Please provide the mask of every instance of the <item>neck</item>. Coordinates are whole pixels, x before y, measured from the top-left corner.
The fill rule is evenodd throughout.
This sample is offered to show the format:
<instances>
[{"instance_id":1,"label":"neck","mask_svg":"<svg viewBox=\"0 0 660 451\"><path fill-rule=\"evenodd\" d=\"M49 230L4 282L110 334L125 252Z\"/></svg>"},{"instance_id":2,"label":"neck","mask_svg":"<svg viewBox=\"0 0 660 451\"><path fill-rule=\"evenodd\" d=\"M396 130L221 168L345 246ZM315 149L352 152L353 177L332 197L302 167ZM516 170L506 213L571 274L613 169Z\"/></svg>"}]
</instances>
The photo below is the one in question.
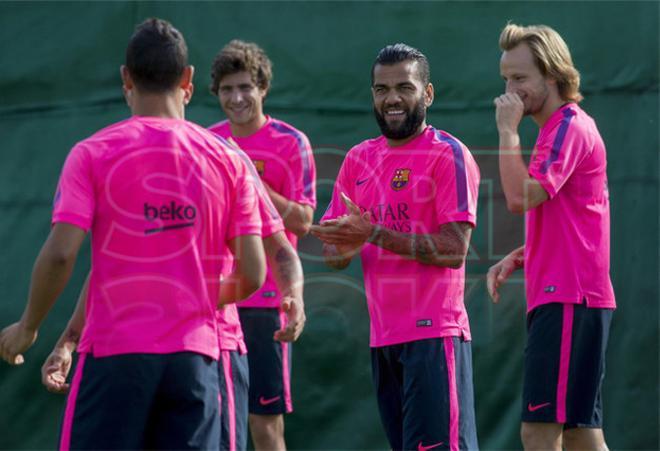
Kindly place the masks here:
<instances>
[{"instance_id":1,"label":"neck","mask_svg":"<svg viewBox=\"0 0 660 451\"><path fill-rule=\"evenodd\" d=\"M233 136L238 137L246 137L251 135L255 133L265 124L267 120L266 116L263 113L259 115L255 119L244 124L237 124L230 121L230 125L231 131Z\"/></svg>"},{"instance_id":2,"label":"neck","mask_svg":"<svg viewBox=\"0 0 660 451\"><path fill-rule=\"evenodd\" d=\"M183 100L177 93L157 94L145 94L134 92L130 107L133 115L166 118L181 119L185 119L185 109Z\"/></svg>"},{"instance_id":3,"label":"neck","mask_svg":"<svg viewBox=\"0 0 660 451\"><path fill-rule=\"evenodd\" d=\"M556 111L567 102L561 99L558 95L552 95L547 98L541 110L532 116L535 123L541 128L542 128L555 111Z\"/></svg>"},{"instance_id":4,"label":"neck","mask_svg":"<svg viewBox=\"0 0 660 451\"><path fill-rule=\"evenodd\" d=\"M402 146L410 142L423 133L427 126L425 121L423 121L418 128L414 133L404 138L400 139L393 139L387 138L387 142L389 147L397 147Z\"/></svg>"}]
</instances>

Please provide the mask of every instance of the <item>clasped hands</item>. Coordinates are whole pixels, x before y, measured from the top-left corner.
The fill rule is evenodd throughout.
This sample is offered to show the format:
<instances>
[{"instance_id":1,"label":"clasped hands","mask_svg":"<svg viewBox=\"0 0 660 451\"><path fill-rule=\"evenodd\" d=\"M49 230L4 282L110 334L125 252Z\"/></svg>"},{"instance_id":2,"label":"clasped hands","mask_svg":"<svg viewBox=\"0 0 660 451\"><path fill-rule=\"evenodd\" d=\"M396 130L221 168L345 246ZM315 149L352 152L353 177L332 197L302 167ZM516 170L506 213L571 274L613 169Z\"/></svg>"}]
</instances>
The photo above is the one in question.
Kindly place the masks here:
<instances>
[{"instance_id":1,"label":"clasped hands","mask_svg":"<svg viewBox=\"0 0 660 451\"><path fill-rule=\"evenodd\" d=\"M310 232L324 243L330 245L334 245L342 256L350 257L359 252L365 242L369 241L373 238L375 230L375 226L371 221L371 215L368 211L362 212L358 206L345 194L341 193L341 198L348 210L348 214L332 219L324 221L317 225L312 225Z\"/></svg>"}]
</instances>

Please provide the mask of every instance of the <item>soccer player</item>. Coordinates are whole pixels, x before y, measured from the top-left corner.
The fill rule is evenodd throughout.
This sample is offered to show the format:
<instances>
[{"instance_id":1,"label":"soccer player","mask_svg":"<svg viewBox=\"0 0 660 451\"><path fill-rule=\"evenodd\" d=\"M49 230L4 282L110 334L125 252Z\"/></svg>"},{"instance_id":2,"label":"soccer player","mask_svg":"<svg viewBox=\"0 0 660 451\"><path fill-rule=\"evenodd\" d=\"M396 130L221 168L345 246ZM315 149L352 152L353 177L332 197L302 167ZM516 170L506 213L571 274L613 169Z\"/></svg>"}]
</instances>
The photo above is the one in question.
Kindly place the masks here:
<instances>
[{"instance_id":1,"label":"soccer player","mask_svg":"<svg viewBox=\"0 0 660 451\"><path fill-rule=\"evenodd\" d=\"M246 349L235 302L221 307L217 310L219 346L220 350L219 371L221 434L220 450L245 450L247 446L248 396L248 385L249 381ZM284 227L281 219L264 190L258 190L259 209L262 222L262 234L265 252L279 290L283 293L282 300L282 309L287 313L287 324L274 333L274 339L282 341L295 341L302 332L305 323L304 306L302 295L303 281L303 273L299 258L284 233ZM68 393L69 385L66 381L84 324L84 312L88 289L88 282L86 280L73 315L53 350L42 366L42 382L48 390L57 393ZM230 272L234 259L226 259L224 273Z\"/></svg>"},{"instance_id":2,"label":"soccer player","mask_svg":"<svg viewBox=\"0 0 660 451\"><path fill-rule=\"evenodd\" d=\"M329 265L338 269L346 268L355 253L361 253L371 325L370 330L373 375L381 419L393 450L478 449L474 410L469 323L463 300L465 271L464 263L476 217L479 170L469 150L456 137L426 124L426 112L435 98L427 58L418 50L404 44L388 45L380 51L372 68L372 91L374 112L383 136L362 142L348 152L337 177L331 202L320 224L312 226L312 233L324 242L323 253Z\"/></svg>"},{"instance_id":3,"label":"soccer player","mask_svg":"<svg viewBox=\"0 0 660 451\"><path fill-rule=\"evenodd\" d=\"M524 267L527 304L527 342L525 353L521 436L525 449L606 449L602 428L601 386L604 376L606 348L615 299L609 275L609 198L607 187L605 147L593 119L580 108L579 75L573 64L568 47L556 31L544 25L524 27L509 23L502 31L499 42L501 50L500 71L505 83L505 93L494 99L500 150L499 160L501 180L508 207L514 213L526 215L525 245L512 252L489 270L487 278L489 292L494 302L499 300L498 288L515 269ZM540 129L529 165L522 159L518 129L521 118L530 115Z\"/></svg>"},{"instance_id":4,"label":"soccer player","mask_svg":"<svg viewBox=\"0 0 660 451\"><path fill-rule=\"evenodd\" d=\"M15 365L36 338L38 327L69 279L75 259L86 233L91 230L92 268L88 284L85 325L79 346L80 358L70 387L60 440L60 449L219 449L217 342L216 306L248 296L262 285L266 271L254 183L242 158L229 153L215 135L183 119L185 107L192 95L193 68L187 64L187 48L182 34L166 21L150 18L137 27L127 46L126 65L121 68L124 93L133 117L103 129L74 147L65 161L54 201L53 228L34 266L28 304L21 320L0 332L0 355ZM218 284L224 258L236 256L235 270Z\"/></svg>"},{"instance_id":5,"label":"soccer player","mask_svg":"<svg viewBox=\"0 0 660 451\"><path fill-rule=\"evenodd\" d=\"M263 50L255 44L233 40L220 51L213 62L211 91L218 99L227 119L210 127L210 130L225 138L234 140L253 162L274 205L283 219L287 237L295 248L298 238L308 233L316 203L315 194L315 166L309 141L303 133L286 123L266 115L263 108L272 77L272 64ZM273 279L271 266L266 282L260 291L238 305L241 324L247 345L249 368L249 423L252 437L256 450L286 450L283 414L293 410L290 387L291 357L291 344L274 340L273 333L282 327L286 319L280 308L282 295Z\"/></svg>"}]
</instances>

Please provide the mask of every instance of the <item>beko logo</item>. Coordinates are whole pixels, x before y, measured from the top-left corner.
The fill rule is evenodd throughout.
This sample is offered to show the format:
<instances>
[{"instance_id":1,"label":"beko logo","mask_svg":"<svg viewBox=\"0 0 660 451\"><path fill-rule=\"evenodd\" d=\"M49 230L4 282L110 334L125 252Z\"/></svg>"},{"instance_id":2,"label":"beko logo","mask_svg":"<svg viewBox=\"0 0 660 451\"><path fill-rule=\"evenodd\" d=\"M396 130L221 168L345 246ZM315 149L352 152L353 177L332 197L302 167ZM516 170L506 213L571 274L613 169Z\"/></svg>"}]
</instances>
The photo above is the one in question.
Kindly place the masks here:
<instances>
[{"instance_id":1,"label":"beko logo","mask_svg":"<svg viewBox=\"0 0 660 451\"><path fill-rule=\"evenodd\" d=\"M178 204L174 201L170 201L169 203L160 205L151 205L148 203L144 203L144 216L147 221L152 222L157 220L169 222L159 227L146 229L144 234L153 234L161 231L177 229L193 226L197 213L195 206L183 204ZM178 222L173 224L169 223L171 221L186 221L184 222Z\"/></svg>"}]
</instances>

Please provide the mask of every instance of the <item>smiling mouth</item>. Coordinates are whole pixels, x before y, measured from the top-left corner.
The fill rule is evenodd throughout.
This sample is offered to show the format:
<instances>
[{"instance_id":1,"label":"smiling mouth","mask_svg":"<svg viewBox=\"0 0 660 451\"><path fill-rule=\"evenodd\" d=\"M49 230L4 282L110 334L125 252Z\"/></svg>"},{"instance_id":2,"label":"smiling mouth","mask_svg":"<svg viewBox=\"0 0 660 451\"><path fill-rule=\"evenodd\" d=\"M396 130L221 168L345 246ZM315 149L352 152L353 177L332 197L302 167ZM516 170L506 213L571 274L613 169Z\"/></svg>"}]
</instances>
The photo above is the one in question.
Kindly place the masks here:
<instances>
[{"instance_id":1,"label":"smiling mouth","mask_svg":"<svg viewBox=\"0 0 660 451\"><path fill-rule=\"evenodd\" d=\"M386 117L397 118L402 117L405 115L405 111L403 110L398 109L396 110L391 110L385 111L385 115Z\"/></svg>"}]
</instances>

